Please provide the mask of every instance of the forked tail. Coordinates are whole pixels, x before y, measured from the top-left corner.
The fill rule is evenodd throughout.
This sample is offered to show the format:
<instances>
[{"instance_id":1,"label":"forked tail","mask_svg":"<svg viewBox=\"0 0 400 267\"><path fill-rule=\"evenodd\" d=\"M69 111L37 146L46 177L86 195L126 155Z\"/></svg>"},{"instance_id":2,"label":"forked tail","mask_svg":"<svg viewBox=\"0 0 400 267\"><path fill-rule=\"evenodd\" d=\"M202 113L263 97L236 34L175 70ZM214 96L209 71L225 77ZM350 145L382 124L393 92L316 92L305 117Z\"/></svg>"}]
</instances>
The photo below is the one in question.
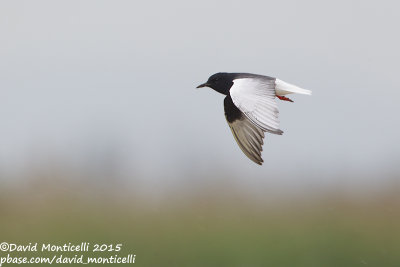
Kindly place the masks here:
<instances>
[{"instance_id":1,"label":"forked tail","mask_svg":"<svg viewBox=\"0 0 400 267\"><path fill-rule=\"evenodd\" d=\"M276 95L281 96L294 93L300 94L311 95L312 93L312 91L304 89L301 88L294 85L290 84L278 79L276 79L275 82L275 87Z\"/></svg>"}]
</instances>

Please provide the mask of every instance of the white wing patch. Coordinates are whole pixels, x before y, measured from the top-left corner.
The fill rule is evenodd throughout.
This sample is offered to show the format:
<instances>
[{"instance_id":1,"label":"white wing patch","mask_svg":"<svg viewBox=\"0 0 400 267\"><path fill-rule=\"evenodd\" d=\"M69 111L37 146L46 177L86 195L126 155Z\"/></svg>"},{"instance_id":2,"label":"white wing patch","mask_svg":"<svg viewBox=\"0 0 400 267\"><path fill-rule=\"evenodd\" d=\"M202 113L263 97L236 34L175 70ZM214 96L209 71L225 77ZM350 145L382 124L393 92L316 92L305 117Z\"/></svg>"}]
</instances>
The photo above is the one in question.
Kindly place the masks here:
<instances>
[{"instance_id":1,"label":"white wing patch","mask_svg":"<svg viewBox=\"0 0 400 267\"><path fill-rule=\"evenodd\" d=\"M238 109L245 114L248 119L264 131L277 134L282 134L283 132L279 128L279 120L278 116L279 112L275 99L276 95L275 88L275 79L263 78L240 78L233 81L234 83L229 91L233 102Z\"/></svg>"},{"instance_id":2,"label":"white wing patch","mask_svg":"<svg viewBox=\"0 0 400 267\"><path fill-rule=\"evenodd\" d=\"M262 148L264 135L264 132L255 125L246 117L242 115L242 118L236 120L231 123L230 124L228 120L228 124L237 143L246 156L254 162L260 165L262 164L263 160L261 157Z\"/></svg>"}]
</instances>

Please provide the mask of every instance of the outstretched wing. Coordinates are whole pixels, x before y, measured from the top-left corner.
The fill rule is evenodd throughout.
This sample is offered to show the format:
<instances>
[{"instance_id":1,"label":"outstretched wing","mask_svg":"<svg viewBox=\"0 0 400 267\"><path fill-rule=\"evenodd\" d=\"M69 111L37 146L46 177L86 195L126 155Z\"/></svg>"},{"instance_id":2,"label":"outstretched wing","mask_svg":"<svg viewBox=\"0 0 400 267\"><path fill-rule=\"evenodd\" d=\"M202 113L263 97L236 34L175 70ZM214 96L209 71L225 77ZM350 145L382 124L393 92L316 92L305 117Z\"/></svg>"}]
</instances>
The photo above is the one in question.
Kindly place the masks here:
<instances>
[{"instance_id":1,"label":"outstretched wing","mask_svg":"<svg viewBox=\"0 0 400 267\"><path fill-rule=\"evenodd\" d=\"M261 156L264 134L263 130L256 125L236 107L230 95L227 95L224 100L224 104L225 116L229 126L235 139L239 146L246 156L256 163L260 165L262 164L263 160Z\"/></svg>"},{"instance_id":2,"label":"outstretched wing","mask_svg":"<svg viewBox=\"0 0 400 267\"><path fill-rule=\"evenodd\" d=\"M279 120L278 116L279 112L275 99L276 95L275 86L275 78L268 77L266 76L254 75L250 77L250 76L239 77L233 80L233 84L230 90L230 95L233 102L240 111L252 122L264 131L276 134L281 134L284 132L279 129Z\"/></svg>"}]
</instances>

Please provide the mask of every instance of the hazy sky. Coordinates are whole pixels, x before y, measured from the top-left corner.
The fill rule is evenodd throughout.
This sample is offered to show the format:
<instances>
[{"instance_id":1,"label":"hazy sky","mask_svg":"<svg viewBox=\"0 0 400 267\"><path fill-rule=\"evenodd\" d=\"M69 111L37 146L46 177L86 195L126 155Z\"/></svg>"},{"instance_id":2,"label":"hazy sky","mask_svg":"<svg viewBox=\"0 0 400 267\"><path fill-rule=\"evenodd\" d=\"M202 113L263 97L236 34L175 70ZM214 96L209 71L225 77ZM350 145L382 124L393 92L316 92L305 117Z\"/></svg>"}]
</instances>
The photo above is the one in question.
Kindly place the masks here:
<instances>
[{"instance_id":1,"label":"hazy sky","mask_svg":"<svg viewBox=\"0 0 400 267\"><path fill-rule=\"evenodd\" d=\"M221 171L228 170L251 177L268 177L270 173L296 176L299 172L325 176L335 171L378 172L391 168L399 171L400 144L399 103L400 37L398 33L400 5L396 1L120 1L0 1L0 165L3 170L18 170L27 165L60 158L71 164L82 165L111 160L115 160L118 167L149 175L164 173L171 175L188 174L209 168ZM234 72L250 72L273 76L313 91L313 96L293 96L295 103L279 102L282 136L266 135L263 156L265 163L261 168L248 160L236 144L223 115L223 96L207 88L194 89L212 74L219 71Z\"/></svg>"}]
</instances>

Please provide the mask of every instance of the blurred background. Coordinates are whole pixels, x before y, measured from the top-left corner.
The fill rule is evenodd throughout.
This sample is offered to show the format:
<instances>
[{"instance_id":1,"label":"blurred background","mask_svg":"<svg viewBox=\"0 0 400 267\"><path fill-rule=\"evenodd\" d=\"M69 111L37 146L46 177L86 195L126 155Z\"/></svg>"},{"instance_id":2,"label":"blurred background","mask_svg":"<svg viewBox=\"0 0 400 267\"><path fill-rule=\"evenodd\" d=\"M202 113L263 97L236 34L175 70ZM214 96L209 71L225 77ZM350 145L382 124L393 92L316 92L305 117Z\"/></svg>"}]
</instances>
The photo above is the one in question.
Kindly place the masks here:
<instances>
[{"instance_id":1,"label":"blurred background","mask_svg":"<svg viewBox=\"0 0 400 267\"><path fill-rule=\"evenodd\" d=\"M400 126L399 121L400 107L396 101L400 96L398 76L400 57L398 2L394 1L177 1L9 1L0 2L0 241L27 243L32 242L86 242L120 243L124 245L122 252L136 254L136 264L143 266L400 266ZM236 144L223 115L223 96L207 88L194 89L212 74L219 71L256 73L275 77L313 91L313 96L293 96L294 103L279 102L282 136L266 135L263 156L265 163L261 167L248 160Z\"/></svg>"}]
</instances>

